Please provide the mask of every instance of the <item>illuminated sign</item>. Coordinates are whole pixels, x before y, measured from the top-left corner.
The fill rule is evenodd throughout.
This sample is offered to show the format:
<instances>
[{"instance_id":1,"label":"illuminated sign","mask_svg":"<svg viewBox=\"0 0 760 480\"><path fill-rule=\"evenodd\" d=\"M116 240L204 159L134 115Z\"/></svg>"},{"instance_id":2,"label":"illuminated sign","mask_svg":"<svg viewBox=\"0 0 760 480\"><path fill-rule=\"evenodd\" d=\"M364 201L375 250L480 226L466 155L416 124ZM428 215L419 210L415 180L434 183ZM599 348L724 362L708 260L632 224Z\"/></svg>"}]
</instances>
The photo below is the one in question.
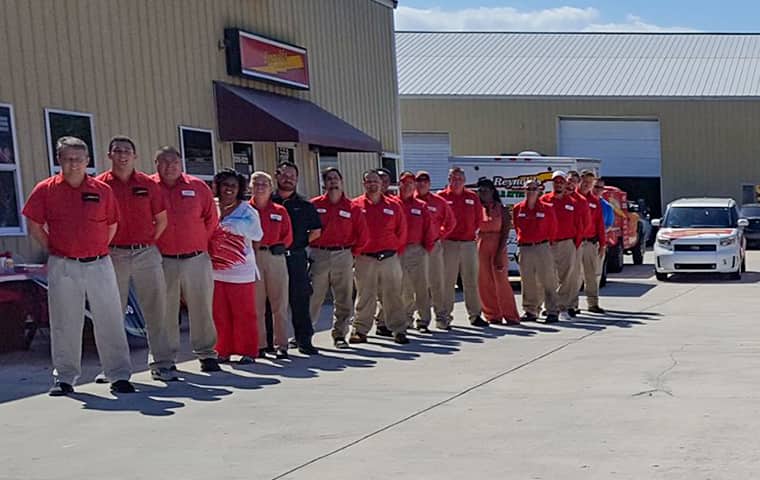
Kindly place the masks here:
<instances>
[{"instance_id":1,"label":"illuminated sign","mask_svg":"<svg viewBox=\"0 0 760 480\"><path fill-rule=\"evenodd\" d=\"M300 89L310 89L307 53L306 49L237 29L225 29L225 44L228 74L281 84Z\"/></svg>"}]
</instances>

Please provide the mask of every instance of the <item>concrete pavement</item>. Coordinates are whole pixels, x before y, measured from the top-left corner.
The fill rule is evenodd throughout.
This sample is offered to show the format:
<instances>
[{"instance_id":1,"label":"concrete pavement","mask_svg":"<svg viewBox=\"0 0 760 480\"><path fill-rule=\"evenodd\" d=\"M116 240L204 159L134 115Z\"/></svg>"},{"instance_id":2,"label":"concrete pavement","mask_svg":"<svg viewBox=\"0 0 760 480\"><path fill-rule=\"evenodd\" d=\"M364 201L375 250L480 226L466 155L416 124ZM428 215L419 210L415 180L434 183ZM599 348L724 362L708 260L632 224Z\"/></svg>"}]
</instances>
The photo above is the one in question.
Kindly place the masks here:
<instances>
[{"instance_id":1,"label":"concrete pavement","mask_svg":"<svg viewBox=\"0 0 760 480\"><path fill-rule=\"evenodd\" d=\"M585 315L568 324L477 329L466 326L462 303L457 304L456 327L450 334L412 335L413 344L401 347L383 339L347 352L331 350L328 331L317 336L324 355L310 360L294 354L290 361L265 361L249 367L225 367L224 374L202 375L195 360L179 365L186 382L166 385L150 381L146 372L135 375L141 393L115 398L104 385L82 384L72 398L52 398L39 394L49 383L47 359L35 352L0 357L0 479L143 478L350 479L459 479L469 477L523 479L695 479L754 478L760 466L758 387L760 361L758 273L747 273L741 283L708 277L684 278L658 285L651 275L651 267L627 267L603 291L602 305L610 310L606 316ZM748 268L760 270L760 255L752 251ZM98 372L90 353L86 379Z\"/></svg>"}]
</instances>

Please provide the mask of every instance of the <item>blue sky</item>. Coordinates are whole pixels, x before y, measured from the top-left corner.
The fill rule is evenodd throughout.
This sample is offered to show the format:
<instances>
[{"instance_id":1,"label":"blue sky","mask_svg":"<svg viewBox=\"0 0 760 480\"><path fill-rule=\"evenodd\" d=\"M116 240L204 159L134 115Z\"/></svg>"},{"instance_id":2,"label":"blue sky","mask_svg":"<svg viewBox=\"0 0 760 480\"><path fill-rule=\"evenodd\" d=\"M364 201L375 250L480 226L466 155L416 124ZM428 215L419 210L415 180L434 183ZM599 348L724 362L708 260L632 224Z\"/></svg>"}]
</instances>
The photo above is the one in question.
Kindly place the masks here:
<instances>
[{"instance_id":1,"label":"blue sky","mask_svg":"<svg viewBox=\"0 0 760 480\"><path fill-rule=\"evenodd\" d=\"M585 30L608 31L678 31L689 30L719 32L760 32L760 1L737 0L666 0L626 1L598 0L578 1L520 0L516 1L482 0L400 0L396 16L398 29L444 30L555 30L578 31Z\"/></svg>"}]
</instances>

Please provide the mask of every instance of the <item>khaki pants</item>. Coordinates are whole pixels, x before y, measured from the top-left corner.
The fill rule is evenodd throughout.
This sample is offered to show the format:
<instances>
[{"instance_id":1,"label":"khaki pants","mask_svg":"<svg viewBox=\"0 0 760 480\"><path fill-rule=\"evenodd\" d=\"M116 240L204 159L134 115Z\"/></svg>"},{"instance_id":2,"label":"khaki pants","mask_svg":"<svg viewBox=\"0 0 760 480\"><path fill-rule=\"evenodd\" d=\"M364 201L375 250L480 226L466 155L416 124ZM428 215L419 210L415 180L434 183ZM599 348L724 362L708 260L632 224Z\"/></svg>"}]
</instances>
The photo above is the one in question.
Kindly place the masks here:
<instances>
[{"instance_id":1,"label":"khaki pants","mask_svg":"<svg viewBox=\"0 0 760 480\"><path fill-rule=\"evenodd\" d=\"M107 379L112 382L129 379L131 375L131 362L124 324L124 311L120 308L118 287L111 258L107 257L88 263L84 263L50 255L48 262L48 301L50 322L51 354L54 369L53 374L57 381L74 385L81 373L82 335L85 316L85 298L89 303L98 354Z\"/></svg>"},{"instance_id":2,"label":"khaki pants","mask_svg":"<svg viewBox=\"0 0 760 480\"><path fill-rule=\"evenodd\" d=\"M163 267L166 284L167 301L166 306L166 325L174 325L167 329L169 345L171 354L166 364L175 364L180 345L179 320L180 297L184 298L187 307L190 326L190 336L193 352L199 359L216 358L217 354L214 349L217 338L212 316L213 289L212 266L207 252L191 258L183 259L163 258Z\"/></svg>"},{"instance_id":3,"label":"khaki pants","mask_svg":"<svg viewBox=\"0 0 760 480\"><path fill-rule=\"evenodd\" d=\"M599 276L601 272L602 263L602 259L599 255L599 244L587 241L583 241L580 252L581 260L581 266L583 274L584 291L587 299L587 307L599 307Z\"/></svg>"},{"instance_id":4,"label":"khaki pants","mask_svg":"<svg viewBox=\"0 0 760 480\"><path fill-rule=\"evenodd\" d=\"M169 340L169 330L176 328L176 318L167 324L166 309L166 286L161 255L156 246L135 250L112 248L111 254L120 294L122 311L126 309L130 285L130 280L135 292L139 305L146 323L149 348L149 361L151 367L171 366L173 362L173 353Z\"/></svg>"},{"instance_id":5,"label":"khaki pants","mask_svg":"<svg viewBox=\"0 0 760 480\"><path fill-rule=\"evenodd\" d=\"M566 311L570 308L576 294L576 275L575 271L576 265L576 247L573 239L568 239L551 245L551 250L554 260L554 266L558 281L557 300L557 309L560 311Z\"/></svg>"},{"instance_id":6,"label":"khaki pants","mask_svg":"<svg viewBox=\"0 0 760 480\"><path fill-rule=\"evenodd\" d=\"M527 313L538 316L541 303L541 293L542 291L548 314L557 314L557 282L552 252L548 243L531 246L520 246L519 261L521 280L523 310Z\"/></svg>"},{"instance_id":7,"label":"khaki pants","mask_svg":"<svg viewBox=\"0 0 760 480\"><path fill-rule=\"evenodd\" d=\"M584 242L582 242L580 247L576 251L571 279L572 283L572 293L571 300L568 305L568 307L578 311L579 307L579 303L580 289L583 282L582 255Z\"/></svg>"},{"instance_id":8,"label":"khaki pants","mask_svg":"<svg viewBox=\"0 0 760 480\"><path fill-rule=\"evenodd\" d=\"M466 310L471 323L481 315L481 307L478 290L478 263L477 246L475 241L464 241L464 242L445 240L443 244L443 250L446 290L444 301L445 324L438 326L445 326L451 323L455 297L455 286L458 273L461 277L463 286Z\"/></svg>"},{"instance_id":9,"label":"khaki pants","mask_svg":"<svg viewBox=\"0 0 760 480\"><path fill-rule=\"evenodd\" d=\"M418 326L428 326L431 321L431 309L428 278L428 252L420 245L408 245L400 258L403 274L401 299L408 328L412 326L414 321L414 312L417 311L418 319Z\"/></svg>"},{"instance_id":10,"label":"khaki pants","mask_svg":"<svg viewBox=\"0 0 760 480\"><path fill-rule=\"evenodd\" d=\"M442 241L437 241L429 255L428 259L429 263L428 267L428 282L431 300L437 323L445 325L449 323L446 311L446 299L448 292L446 281L444 257L444 250Z\"/></svg>"},{"instance_id":11,"label":"khaki pants","mask_svg":"<svg viewBox=\"0 0 760 480\"><path fill-rule=\"evenodd\" d=\"M272 312L273 342L275 348L286 350L288 346L289 277L285 255L273 255L269 250L258 250L256 259L261 278L256 282L255 291L255 297L258 327L259 349L267 348L267 334L265 318L266 304L268 298Z\"/></svg>"},{"instance_id":12,"label":"khaki pants","mask_svg":"<svg viewBox=\"0 0 760 480\"><path fill-rule=\"evenodd\" d=\"M385 325L395 334L405 333L407 328L401 300L401 286L403 275L400 261L397 255L380 261L374 258L362 255L356 258L355 267L355 274L357 290L356 313L353 324L354 328L358 333L367 335L372 325L380 291L381 291Z\"/></svg>"},{"instance_id":13,"label":"khaki pants","mask_svg":"<svg viewBox=\"0 0 760 480\"><path fill-rule=\"evenodd\" d=\"M332 292L333 303L332 339L345 338L348 333L350 322L354 312L353 297L353 269L354 259L351 250L330 251L316 248L311 248L312 263L310 268L313 292L310 301L310 314L312 323L315 328L318 323L321 309L328 289Z\"/></svg>"}]
</instances>

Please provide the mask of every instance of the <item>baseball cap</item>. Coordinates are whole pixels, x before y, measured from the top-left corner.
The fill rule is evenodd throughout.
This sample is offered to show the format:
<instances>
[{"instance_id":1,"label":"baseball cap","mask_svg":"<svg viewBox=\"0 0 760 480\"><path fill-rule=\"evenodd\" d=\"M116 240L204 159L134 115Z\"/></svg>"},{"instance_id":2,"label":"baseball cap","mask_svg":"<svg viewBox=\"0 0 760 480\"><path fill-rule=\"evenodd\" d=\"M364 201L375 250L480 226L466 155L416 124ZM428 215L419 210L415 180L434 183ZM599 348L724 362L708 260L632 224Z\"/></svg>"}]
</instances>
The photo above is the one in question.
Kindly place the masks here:
<instances>
[{"instance_id":1,"label":"baseball cap","mask_svg":"<svg viewBox=\"0 0 760 480\"><path fill-rule=\"evenodd\" d=\"M400 174L399 179L399 181L402 181L410 177L413 182L416 178L414 173L410 171L404 171Z\"/></svg>"},{"instance_id":2,"label":"baseball cap","mask_svg":"<svg viewBox=\"0 0 760 480\"><path fill-rule=\"evenodd\" d=\"M565 179L567 178L567 174L564 171L558 170L552 173L551 179L553 180L559 177L563 178L561 179Z\"/></svg>"},{"instance_id":3,"label":"baseball cap","mask_svg":"<svg viewBox=\"0 0 760 480\"><path fill-rule=\"evenodd\" d=\"M430 181L430 176L428 172L423 170L421 170L416 173L416 177L415 177L417 181L425 180Z\"/></svg>"}]
</instances>

